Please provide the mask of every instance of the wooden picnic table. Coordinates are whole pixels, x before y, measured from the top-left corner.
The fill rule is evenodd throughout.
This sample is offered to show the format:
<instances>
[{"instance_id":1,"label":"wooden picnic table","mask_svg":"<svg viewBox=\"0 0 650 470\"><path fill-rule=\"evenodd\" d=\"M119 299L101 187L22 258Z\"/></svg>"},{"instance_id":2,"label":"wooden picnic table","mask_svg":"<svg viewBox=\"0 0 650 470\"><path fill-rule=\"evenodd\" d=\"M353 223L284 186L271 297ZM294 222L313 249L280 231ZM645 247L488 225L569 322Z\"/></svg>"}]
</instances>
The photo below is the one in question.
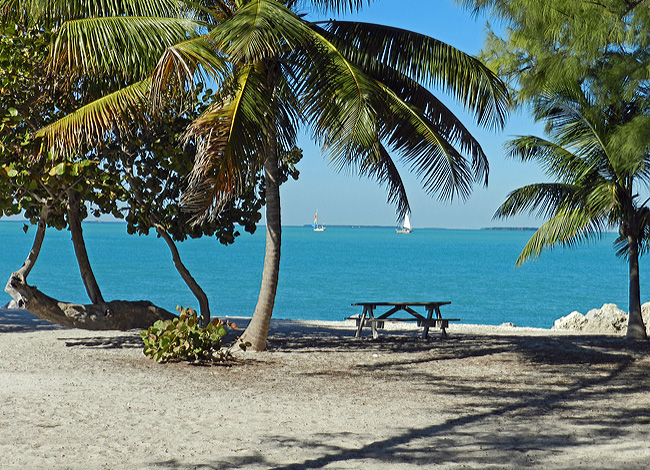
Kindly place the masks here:
<instances>
[{"instance_id":1,"label":"wooden picnic table","mask_svg":"<svg viewBox=\"0 0 650 470\"><path fill-rule=\"evenodd\" d=\"M350 304L353 306L363 306L362 314L348 318L356 320L357 329L355 337L360 337L364 326L369 322L371 327L373 338L377 339L378 335L377 328L383 328L384 322L416 321L418 325L423 327L422 338L427 338L430 327L436 326L441 329L443 338L447 338L446 329L450 321L460 321L460 319L442 318L440 311L441 306L450 304L450 301L429 301L425 302L358 302ZM412 315L406 318L401 317L397 318L391 316L395 313L402 310ZM387 311L376 317L374 312L377 307L390 307ZM424 316L414 310L413 307L424 307L427 316Z\"/></svg>"}]
</instances>

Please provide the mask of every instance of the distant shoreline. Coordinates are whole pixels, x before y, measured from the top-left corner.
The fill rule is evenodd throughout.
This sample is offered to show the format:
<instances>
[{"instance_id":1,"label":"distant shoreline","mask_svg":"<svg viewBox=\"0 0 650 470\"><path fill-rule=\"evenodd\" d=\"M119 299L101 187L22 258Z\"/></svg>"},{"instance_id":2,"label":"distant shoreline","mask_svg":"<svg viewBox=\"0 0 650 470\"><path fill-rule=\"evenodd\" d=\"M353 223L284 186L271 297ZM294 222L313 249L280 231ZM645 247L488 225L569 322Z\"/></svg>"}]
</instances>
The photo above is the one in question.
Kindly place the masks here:
<instances>
[{"instance_id":1,"label":"distant shoreline","mask_svg":"<svg viewBox=\"0 0 650 470\"><path fill-rule=\"evenodd\" d=\"M458 228L436 227L419 227L412 230L460 230L483 231L488 231L492 230L501 231L535 231L539 229L536 227L493 227L471 228ZM396 228L396 226L376 225L361 225L332 224L325 227L338 228L376 228L389 229ZM305 224L300 226L292 225L288 225L283 227L289 227L308 228L312 227L311 224Z\"/></svg>"},{"instance_id":2,"label":"distant shoreline","mask_svg":"<svg viewBox=\"0 0 650 470\"><path fill-rule=\"evenodd\" d=\"M533 227L493 227L471 228L426 227L417 227L412 230L458 230L481 231L535 231L539 228ZM394 229L398 225L362 225L340 224L329 224L324 227L331 228L354 228L363 229L367 228L378 229ZM91 219L82 221L85 224L127 224L124 220L117 219L113 220L103 220ZM0 223L6 222L10 222L31 225L28 220L24 219L0 218ZM312 224L305 224L303 225L283 225L284 228L311 228ZM265 227L265 224L258 224L258 227Z\"/></svg>"},{"instance_id":3,"label":"distant shoreline","mask_svg":"<svg viewBox=\"0 0 650 470\"><path fill-rule=\"evenodd\" d=\"M536 227L485 227L480 229L480 230L484 230L507 231L536 231L539 229Z\"/></svg>"}]
</instances>

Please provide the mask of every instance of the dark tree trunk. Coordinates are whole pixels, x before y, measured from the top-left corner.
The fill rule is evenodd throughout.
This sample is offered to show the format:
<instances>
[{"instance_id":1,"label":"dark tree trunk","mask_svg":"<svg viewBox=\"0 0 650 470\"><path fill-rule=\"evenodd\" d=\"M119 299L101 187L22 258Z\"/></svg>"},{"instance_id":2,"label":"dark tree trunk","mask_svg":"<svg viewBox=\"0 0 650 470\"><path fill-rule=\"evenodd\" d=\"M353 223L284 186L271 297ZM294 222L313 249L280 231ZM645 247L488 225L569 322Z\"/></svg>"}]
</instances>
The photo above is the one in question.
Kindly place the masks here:
<instances>
[{"instance_id":1,"label":"dark tree trunk","mask_svg":"<svg viewBox=\"0 0 650 470\"><path fill-rule=\"evenodd\" d=\"M113 330L146 329L156 321L176 318L173 314L146 301L118 301L104 302L88 305L80 305L58 301L44 294L34 287L27 285L23 278L15 272L9 280L5 289L18 303L22 307L41 319L67 327L91 330Z\"/></svg>"},{"instance_id":2,"label":"dark tree trunk","mask_svg":"<svg viewBox=\"0 0 650 470\"><path fill-rule=\"evenodd\" d=\"M149 213L149 221L155 228L159 236L161 236L168 246L171 252L174 265L181 277L198 301L201 318L201 326L206 327L210 323L211 316L208 297L186 267L182 262L180 255L173 240L167 231L159 221L153 214ZM127 170L127 177L132 189L132 193L138 203L146 207L141 193L134 189L138 186L134 183L134 179L131 172Z\"/></svg>"},{"instance_id":3,"label":"dark tree trunk","mask_svg":"<svg viewBox=\"0 0 650 470\"><path fill-rule=\"evenodd\" d=\"M40 253L47 225L47 221L49 209L46 203L42 205L40 218L32 247L26 259L21 268L12 274L4 290L14 299L19 309L23 309L27 308L28 299L24 298L21 294L10 287L12 283L21 284L25 284L27 277L31 271Z\"/></svg>"},{"instance_id":4,"label":"dark tree trunk","mask_svg":"<svg viewBox=\"0 0 650 470\"><path fill-rule=\"evenodd\" d=\"M264 164L266 191L266 245L262 281L257 304L251 321L240 339L251 344L250 349L257 351L265 350L270 323L278 284L281 246L281 221L277 145L274 134L269 140L269 150Z\"/></svg>"},{"instance_id":5,"label":"dark tree trunk","mask_svg":"<svg viewBox=\"0 0 650 470\"><path fill-rule=\"evenodd\" d=\"M34 240L31 250L22 266L19 270L12 274L12 276L17 276L24 281L31 271L40 253L47 225L47 221L49 214L49 207L44 203L41 209L41 213ZM21 309L23 308L20 303L20 299L15 299Z\"/></svg>"},{"instance_id":6,"label":"dark tree trunk","mask_svg":"<svg viewBox=\"0 0 650 470\"><path fill-rule=\"evenodd\" d=\"M174 265L184 281L198 300L201 318L201 326L206 327L210 322L210 313L208 297L196 281L182 262L180 255L174 242L171 237L163 227L156 225L155 227L158 233L164 240L167 244L171 252Z\"/></svg>"},{"instance_id":7,"label":"dark tree trunk","mask_svg":"<svg viewBox=\"0 0 650 470\"><path fill-rule=\"evenodd\" d=\"M72 241L82 280L89 298L92 304L104 303L104 300L96 280L90 264L84 240L80 217L80 197L78 192L71 190L68 193L68 223L71 234Z\"/></svg>"},{"instance_id":8,"label":"dark tree trunk","mask_svg":"<svg viewBox=\"0 0 650 470\"><path fill-rule=\"evenodd\" d=\"M638 243L638 239L633 236L628 236L629 251L628 255L629 259L629 302L628 325L626 338L636 340L643 340L647 339L646 329L643 321L641 309L640 292L639 260Z\"/></svg>"}]
</instances>

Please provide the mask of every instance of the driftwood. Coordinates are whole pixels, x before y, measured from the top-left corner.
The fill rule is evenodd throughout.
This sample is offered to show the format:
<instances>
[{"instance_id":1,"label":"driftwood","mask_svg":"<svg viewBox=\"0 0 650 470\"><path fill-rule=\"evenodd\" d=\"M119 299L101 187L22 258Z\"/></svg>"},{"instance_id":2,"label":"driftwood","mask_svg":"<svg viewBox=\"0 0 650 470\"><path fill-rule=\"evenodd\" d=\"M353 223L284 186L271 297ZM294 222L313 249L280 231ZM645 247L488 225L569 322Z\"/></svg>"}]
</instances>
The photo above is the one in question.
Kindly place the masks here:
<instances>
[{"instance_id":1,"label":"driftwood","mask_svg":"<svg viewBox=\"0 0 650 470\"><path fill-rule=\"evenodd\" d=\"M20 272L14 272L10 278L4 290L17 302L19 308L25 309L34 315L49 322L68 327L92 330L126 330L139 328L144 329L152 325L155 321L175 318L174 314L156 306L148 301L124 301L118 300L87 305L68 303L56 300L39 291L36 287L28 286Z\"/></svg>"}]
</instances>

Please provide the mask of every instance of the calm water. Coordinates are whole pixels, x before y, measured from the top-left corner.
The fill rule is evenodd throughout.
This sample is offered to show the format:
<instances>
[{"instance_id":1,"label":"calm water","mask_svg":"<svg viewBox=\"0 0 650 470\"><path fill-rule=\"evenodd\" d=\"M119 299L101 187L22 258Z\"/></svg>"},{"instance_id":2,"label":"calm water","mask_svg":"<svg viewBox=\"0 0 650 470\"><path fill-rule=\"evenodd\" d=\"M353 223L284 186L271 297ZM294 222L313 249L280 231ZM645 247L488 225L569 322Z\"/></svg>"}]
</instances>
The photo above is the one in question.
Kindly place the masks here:
<instances>
[{"instance_id":1,"label":"calm water","mask_svg":"<svg viewBox=\"0 0 650 470\"><path fill-rule=\"evenodd\" d=\"M274 318L340 320L359 311L349 303L373 300L451 300L443 312L466 323L495 324L512 322L519 326L550 327L555 319L576 310L584 313L609 301L627 309L627 268L625 262L614 255L614 234L606 234L602 240L571 250L558 249L544 253L541 258L515 270L514 264L518 254L532 232L417 229L408 235L397 235L392 228L328 228L325 232L315 233L310 228L286 227L283 231L282 262ZM115 223L92 223L84 225L88 252L105 299L149 300L172 311L178 304L196 307L197 303L176 272L165 243L153 235L146 237L128 236L123 225ZM250 316L256 303L263 261L265 236L263 226L253 235L243 233L232 246L224 247L214 239L190 240L179 245L184 262L209 295L213 315ZM28 280L49 295L61 300L88 303L80 280L68 232L48 230L41 254ZM3 285L11 272L21 266L33 241L33 227L24 235L21 222L2 221L0 225L0 274ZM642 260L642 281L647 273L646 260ZM11 298L2 291L0 306ZM642 302L646 291L642 282Z\"/></svg>"}]
</instances>

